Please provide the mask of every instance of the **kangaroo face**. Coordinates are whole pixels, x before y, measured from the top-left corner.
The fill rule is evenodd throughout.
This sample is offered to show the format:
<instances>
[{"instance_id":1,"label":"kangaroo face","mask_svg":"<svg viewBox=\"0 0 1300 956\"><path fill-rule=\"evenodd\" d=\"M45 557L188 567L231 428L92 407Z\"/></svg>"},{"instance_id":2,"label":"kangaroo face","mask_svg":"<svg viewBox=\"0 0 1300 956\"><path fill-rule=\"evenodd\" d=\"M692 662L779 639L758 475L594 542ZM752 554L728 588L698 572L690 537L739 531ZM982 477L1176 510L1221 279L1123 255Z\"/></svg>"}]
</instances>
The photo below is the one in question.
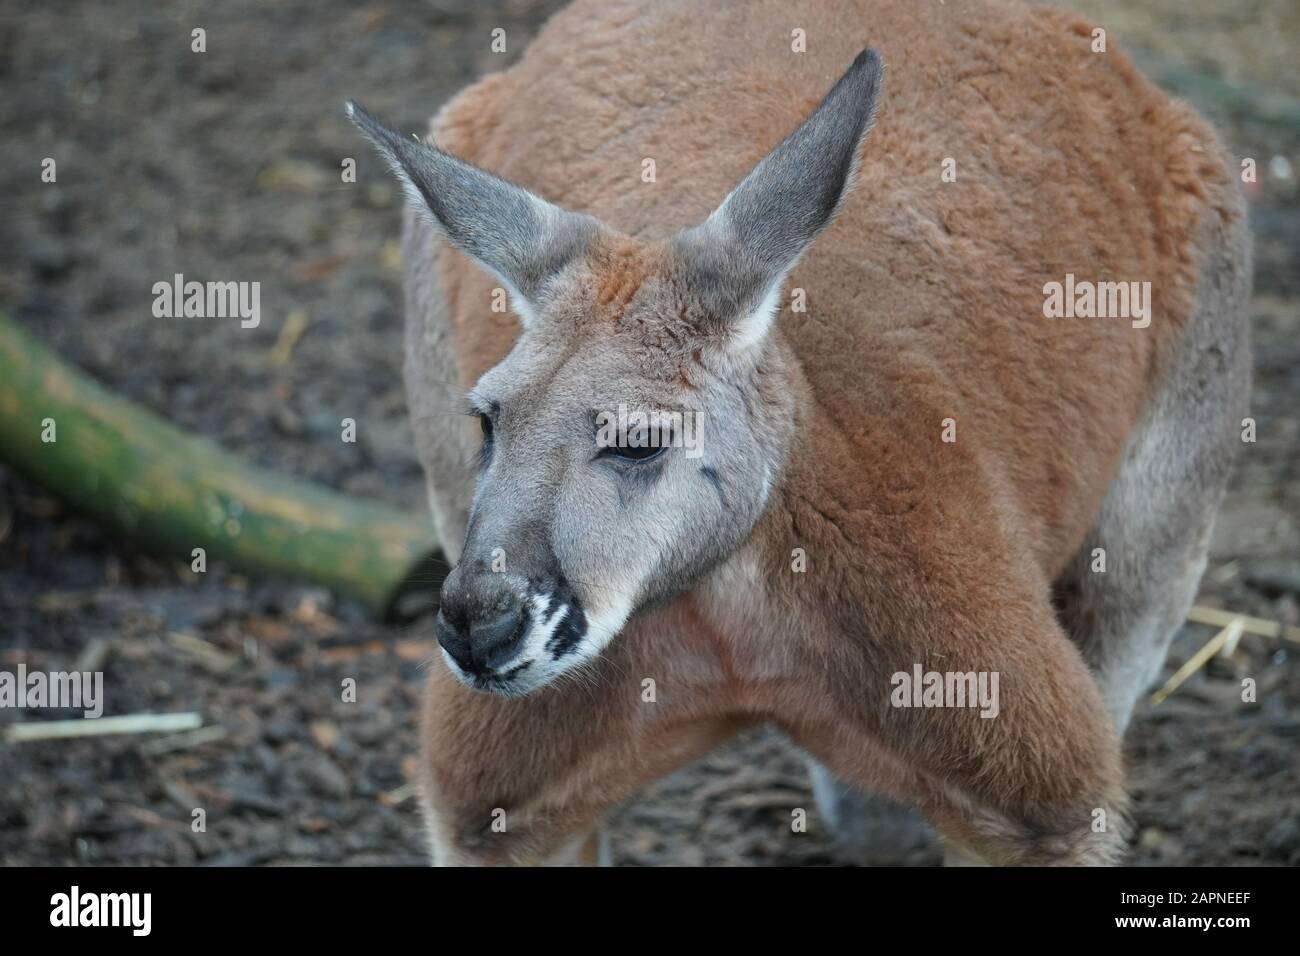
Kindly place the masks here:
<instances>
[{"instance_id":1,"label":"kangaroo face","mask_svg":"<svg viewBox=\"0 0 1300 956\"><path fill-rule=\"evenodd\" d=\"M786 447L791 412L776 385L760 348L741 356L719 337L695 327L662 249L646 251L656 266L616 303L602 302L600 292L613 280L607 255L588 255L560 284L560 297L525 331L508 357L479 380L468 399L483 428L478 478L462 559L444 583L438 633L450 666L470 687L523 694L599 654L634 612L680 594L736 549L762 513Z\"/></svg>"},{"instance_id":2,"label":"kangaroo face","mask_svg":"<svg viewBox=\"0 0 1300 956\"><path fill-rule=\"evenodd\" d=\"M476 689L511 695L527 694L600 654L634 613L689 589L744 542L766 506L789 445L794 403L783 352L769 337L785 277L843 200L873 113L881 73L878 60L864 53L805 123L772 151L705 222L662 243L639 243L583 215L571 213L432 147L391 131L356 107L349 114L392 165L414 203L427 212L448 240L502 282L524 329L507 359L484 375L469 394L470 409L482 422L484 444L462 558L444 582L436 628L447 664L461 681Z\"/></svg>"}]
</instances>

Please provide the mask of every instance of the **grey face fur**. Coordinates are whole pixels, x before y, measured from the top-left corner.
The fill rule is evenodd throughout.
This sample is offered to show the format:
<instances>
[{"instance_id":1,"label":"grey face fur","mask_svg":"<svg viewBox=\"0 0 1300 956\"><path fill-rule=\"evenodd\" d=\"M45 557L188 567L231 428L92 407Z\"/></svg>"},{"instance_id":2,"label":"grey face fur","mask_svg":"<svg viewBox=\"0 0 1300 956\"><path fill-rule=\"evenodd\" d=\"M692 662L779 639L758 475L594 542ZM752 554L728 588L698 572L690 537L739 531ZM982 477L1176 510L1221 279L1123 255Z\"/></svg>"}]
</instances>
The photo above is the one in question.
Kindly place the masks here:
<instances>
[{"instance_id":1,"label":"grey face fur","mask_svg":"<svg viewBox=\"0 0 1300 956\"><path fill-rule=\"evenodd\" d=\"M871 50L862 53L810 118L769 154L704 223L659 244L635 243L586 216L570 213L429 145L391 131L354 105L348 113L389 162L413 198L450 242L502 281L525 328L506 359L483 376L469 395L473 410L484 419L484 447L462 558L444 583L437 629L444 656L455 675L474 688L510 695L526 694L599 654L634 613L687 591L742 544L762 514L781 473L793 426L794 402L784 350L767 334L778 309L783 279L843 203L874 111L882 70ZM676 414L677 432L618 434L613 447L602 447L600 428L620 411ZM682 420L694 427L698 448L680 447ZM634 450L647 439L666 446L651 456Z\"/></svg>"}]
</instances>

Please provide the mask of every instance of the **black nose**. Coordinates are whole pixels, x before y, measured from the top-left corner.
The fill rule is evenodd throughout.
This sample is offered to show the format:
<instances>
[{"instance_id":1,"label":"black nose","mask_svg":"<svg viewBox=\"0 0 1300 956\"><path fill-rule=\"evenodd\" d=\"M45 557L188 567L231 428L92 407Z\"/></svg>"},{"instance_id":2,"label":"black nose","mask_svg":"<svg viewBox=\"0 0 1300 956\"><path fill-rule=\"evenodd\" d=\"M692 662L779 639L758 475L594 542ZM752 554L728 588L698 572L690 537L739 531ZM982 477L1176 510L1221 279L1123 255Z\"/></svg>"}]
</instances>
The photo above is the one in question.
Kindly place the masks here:
<instances>
[{"instance_id":1,"label":"black nose","mask_svg":"<svg viewBox=\"0 0 1300 956\"><path fill-rule=\"evenodd\" d=\"M494 672L511 661L525 629L526 621L522 606L517 605L503 612L499 611L481 620L444 607L439 613L435 625L438 642L463 670L468 673L481 675Z\"/></svg>"}]
</instances>

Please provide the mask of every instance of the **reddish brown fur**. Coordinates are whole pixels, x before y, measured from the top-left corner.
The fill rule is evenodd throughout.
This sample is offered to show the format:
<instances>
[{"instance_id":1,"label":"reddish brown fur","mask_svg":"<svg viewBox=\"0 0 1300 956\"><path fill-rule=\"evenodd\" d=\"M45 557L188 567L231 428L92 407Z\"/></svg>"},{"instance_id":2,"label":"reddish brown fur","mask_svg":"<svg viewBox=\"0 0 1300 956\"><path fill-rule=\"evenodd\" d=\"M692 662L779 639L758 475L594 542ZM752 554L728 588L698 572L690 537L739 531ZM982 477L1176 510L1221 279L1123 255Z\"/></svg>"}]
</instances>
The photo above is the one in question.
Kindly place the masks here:
<instances>
[{"instance_id":1,"label":"reddish brown fur","mask_svg":"<svg viewBox=\"0 0 1300 956\"><path fill-rule=\"evenodd\" d=\"M1199 265L1242 212L1213 134L1190 110L1153 89L1119 52L1091 53L1089 24L1066 12L1007 3L769 3L745 6L578 2L557 16L516 66L465 91L440 114L433 131L440 146L644 241L701 221L762 155L800 121L863 44L876 45L889 67L887 89L852 198L786 284L808 290L808 312L781 314L770 377L797 394L796 443L767 514L737 562L655 617L633 621L606 654L598 693L559 687L518 702L476 695L440 673L433 679L425 725L429 791L442 851L464 859L529 860L549 854L596 823L605 807L756 719L772 719L844 778L918 803L953 840L1004 862L1107 860L1116 844L1088 832L1093 808L1123 812L1118 742L1084 662L1055 620L1049 586L1088 534L1131 431L1189 314ZM518 327L487 308L494 283L442 245L435 254L465 386L507 353ZM1005 699L1002 719L983 721L966 711L886 711L877 689L918 660L928 668L1001 672ZM1042 282L1067 274L1152 281L1155 321L1143 331L1115 321L1025 319L1042 313ZM653 268L650 254L628 246L594 256L599 304L617 315ZM512 840L479 837L494 806L518 815ZM953 133L960 130L958 184L940 182L940 162L954 152ZM638 707L638 681L655 675L661 703ZM790 28L803 27L817 56L789 53ZM794 547L806 548L817 573L787 573ZM656 157L659 182L639 185L635 174L642 157ZM942 419L957 419L958 443L940 442ZM559 135L538 117L564 117Z\"/></svg>"},{"instance_id":2,"label":"reddish brown fur","mask_svg":"<svg viewBox=\"0 0 1300 956\"><path fill-rule=\"evenodd\" d=\"M588 253L588 261L593 272L600 281L595 298L600 307L608 312L616 323L622 316L624 310L639 290L646 277L651 273L654 263L654 256L638 245L618 237L612 237L601 247Z\"/></svg>"}]
</instances>

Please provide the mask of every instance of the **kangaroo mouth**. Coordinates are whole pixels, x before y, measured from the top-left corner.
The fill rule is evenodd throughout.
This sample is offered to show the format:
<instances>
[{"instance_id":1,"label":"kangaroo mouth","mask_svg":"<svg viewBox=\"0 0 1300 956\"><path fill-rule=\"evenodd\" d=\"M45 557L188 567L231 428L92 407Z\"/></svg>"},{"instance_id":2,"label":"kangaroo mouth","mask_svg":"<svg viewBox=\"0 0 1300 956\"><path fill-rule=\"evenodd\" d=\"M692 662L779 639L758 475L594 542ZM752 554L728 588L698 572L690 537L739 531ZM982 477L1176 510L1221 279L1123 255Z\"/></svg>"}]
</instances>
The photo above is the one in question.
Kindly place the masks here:
<instances>
[{"instance_id":1,"label":"kangaroo mouth","mask_svg":"<svg viewBox=\"0 0 1300 956\"><path fill-rule=\"evenodd\" d=\"M507 672L496 674L466 674L461 678L465 684L475 690L507 697L521 697L528 691L519 689L518 677L531 667L533 662L526 661L511 668Z\"/></svg>"},{"instance_id":2,"label":"kangaroo mouth","mask_svg":"<svg viewBox=\"0 0 1300 956\"><path fill-rule=\"evenodd\" d=\"M525 695L549 683L563 673L595 656L603 645L592 646L587 639L590 633L588 616L581 601L562 578L544 591L534 591L526 600L517 630L506 643L514 649L509 658L490 667L468 668L444 652L444 657L453 673L462 683L475 690L513 697Z\"/></svg>"}]
</instances>

